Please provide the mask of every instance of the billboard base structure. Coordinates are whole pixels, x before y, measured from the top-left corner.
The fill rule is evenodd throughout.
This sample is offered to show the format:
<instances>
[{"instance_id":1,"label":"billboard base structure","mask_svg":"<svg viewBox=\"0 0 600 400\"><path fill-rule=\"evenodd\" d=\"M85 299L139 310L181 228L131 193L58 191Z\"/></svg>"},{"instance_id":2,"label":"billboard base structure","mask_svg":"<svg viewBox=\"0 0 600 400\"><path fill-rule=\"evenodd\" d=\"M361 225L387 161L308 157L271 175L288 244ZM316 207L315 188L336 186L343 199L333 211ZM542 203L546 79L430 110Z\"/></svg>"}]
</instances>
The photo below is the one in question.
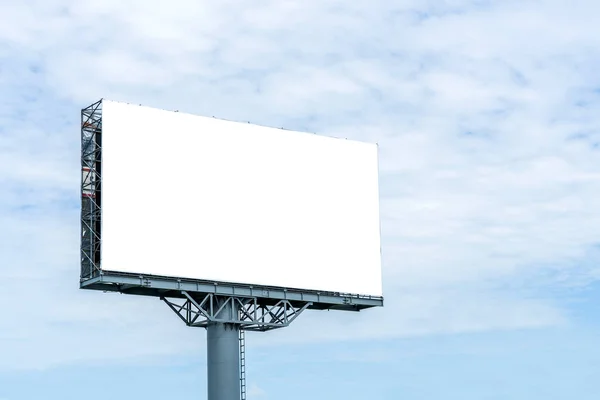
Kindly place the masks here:
<instances>
[{"instance_id":1,"label":"billboard base structure","mask_svg":"<svg viewBox=\"0 0 600 400\"><path fill-rule=\"evenodd\" d=\"M245 390L244 331L256 331L263 332L288 326L306 309L358 311L369 308L383 306L383 298L377 297L295 289L236 284L227 283L119 273L107 271L99 271L95 277L80 280L80 288L84 289L135 295L142 295L159 298L189 327L207 328L207 374L208 400L245 400Z\"/></svg>"},{"instance_id":2,"label":"billboard base structure","mask_svg":"<svg viewBox=\"0 0 600 400\"><path fill-rule=\"evenodd\" d=\"M287 326L305 310L311 303L307 302L301 308L294 307L288 300L281 300L273 306L262 306L258 304L258 299L233 296L218 296L211 294L204 295L202 300L194 298L189 292L181 291L185 298L182 303L163 298L161 299L190 327L205 327L207 331L207 377L208 399L213 400L245 400L245 340L243 332L247 330L266 331Z\"/></svg>"}]
</instances>

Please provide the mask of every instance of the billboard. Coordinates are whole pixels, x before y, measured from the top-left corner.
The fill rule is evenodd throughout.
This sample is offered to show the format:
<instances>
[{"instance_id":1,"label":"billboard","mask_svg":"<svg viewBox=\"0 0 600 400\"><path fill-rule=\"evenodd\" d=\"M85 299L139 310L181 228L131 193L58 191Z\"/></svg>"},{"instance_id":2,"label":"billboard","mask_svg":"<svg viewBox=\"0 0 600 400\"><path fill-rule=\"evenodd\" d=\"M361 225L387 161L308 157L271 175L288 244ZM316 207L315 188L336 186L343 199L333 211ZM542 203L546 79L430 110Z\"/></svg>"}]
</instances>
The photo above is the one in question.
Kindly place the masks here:
<instances>
[{"instance_id":1,"label":"billboard","mask_svg":"<svg viewBox=\"0 0 600 400\"><path fill-rule=\"evenodd\" d=\"M246 284L378 296L382 296L378 182L378 147L373 144L198 116L103 100L102 107L101 269L108 271Z\"/></svg>"}]
</instances>

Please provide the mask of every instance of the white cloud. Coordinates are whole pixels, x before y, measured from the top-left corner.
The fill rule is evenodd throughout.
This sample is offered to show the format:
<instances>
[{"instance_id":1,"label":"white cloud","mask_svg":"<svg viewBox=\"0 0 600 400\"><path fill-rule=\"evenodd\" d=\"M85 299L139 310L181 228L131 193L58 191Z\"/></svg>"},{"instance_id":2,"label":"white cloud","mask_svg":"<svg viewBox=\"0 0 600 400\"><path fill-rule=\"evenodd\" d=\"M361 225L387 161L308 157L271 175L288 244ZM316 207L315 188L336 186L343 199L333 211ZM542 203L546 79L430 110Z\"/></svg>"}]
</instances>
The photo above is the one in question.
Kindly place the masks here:
<instances>
[{"instance_id":1,"label":"white cloud","mask_svg":"<svg viewBox=\"0 0 600 400\"><path fill-rule=\"evenodd\" d=\"M78 179L78 110L102 97L199 114L379 142L381 151L382 226L384 237L386 308L359 314L307 313L286 331L256 336L258 341L291 341L386 337L499 329L533 328L570 322L559 300L546 293L545 288L584 284L599 277L599 269L589 262L600 239L600 214L594 200L600 196L599 131L600 80L596 72L600 44L595 18L600 6L592 1L406 1L393 4L384 1L332 2L260 2L250 7L234 1L216 3L172 1L169 8L146 1L77 2L68 0L38 1L4 4L0 31L0 300L14 305L0 323L0 332L7 339L0 368L41 367L79 360L123 358L184 352L194 340L166 341L165 337L194 338L200 333L186 328L158 301L77 291Z\"/></svg>"},{"instance_id":2,"label":"white cloud","mask_svg":"<svg viewBox=\"0 0 600 400\"><path fill-rule=\"evenodd\" d=\"M247 391L247 397L250 399L260 398L264 398L266 396L266 392L261 388L255 384L250 384Z\"/></svg>"}]
</instances>

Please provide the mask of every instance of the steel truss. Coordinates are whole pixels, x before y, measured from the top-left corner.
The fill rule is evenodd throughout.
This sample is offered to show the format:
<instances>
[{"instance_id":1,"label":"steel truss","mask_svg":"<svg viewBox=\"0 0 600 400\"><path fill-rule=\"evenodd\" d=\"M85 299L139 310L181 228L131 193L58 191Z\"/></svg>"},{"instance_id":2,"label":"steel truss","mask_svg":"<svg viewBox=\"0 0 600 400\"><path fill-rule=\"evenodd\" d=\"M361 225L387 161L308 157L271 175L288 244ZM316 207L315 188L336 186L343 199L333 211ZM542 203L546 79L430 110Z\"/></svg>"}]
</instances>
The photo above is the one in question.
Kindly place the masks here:
<instances>
[{"instance_id":1,"label":"steel truss","mask_svg":"<svg viewBox=\"0 0 600 400\"><path fill-rule=\"evenodd\" d=\"M187 325L191 327L207 327L211 324L220 323L238 325L240 329L251 331L266 331L288 326L305 310L313 303L309 302L295 305L287 300L281 300L271 305L260 304L257 297L220 296L212 294L206 294L203 298L198 300L185 291L181 291L185 298L178 302L162 297L161 298L180 318Z\"/></svg>"},{"instance_id":2,"label":"steel truss","mask_svg":"<svg viewBox=\"0 0 600 400\"><path fill-rule=\"evenodd\" d=\"M81 166L82 170L81 189L81 246L80 250L81 262L81 280L96 277L101 273L100 258L101 234L101 171L102 149L102 100L101 100L81 110Z\"/></svg>"}]
</instances>

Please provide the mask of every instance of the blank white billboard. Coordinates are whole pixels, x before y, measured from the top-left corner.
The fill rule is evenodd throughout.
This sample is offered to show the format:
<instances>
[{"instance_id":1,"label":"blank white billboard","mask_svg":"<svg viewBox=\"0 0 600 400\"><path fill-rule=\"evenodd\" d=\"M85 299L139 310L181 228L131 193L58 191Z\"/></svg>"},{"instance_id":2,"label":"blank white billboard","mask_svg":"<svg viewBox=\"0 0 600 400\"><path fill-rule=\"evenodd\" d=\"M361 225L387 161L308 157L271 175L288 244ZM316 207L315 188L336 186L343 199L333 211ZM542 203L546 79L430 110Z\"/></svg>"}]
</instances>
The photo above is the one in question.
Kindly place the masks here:
<instances>
[{"instance_id":1,"label":"blank white billboard","mask_svg":"<svg viewBox=\"0 0 600 400\"><path fill-rule=\"evenodd\" d=\"M103 100L102 121L102 270L216 281L382 296L378 183L378 147L373 144L204 117Z\"/></svg>"}]
</instances>

